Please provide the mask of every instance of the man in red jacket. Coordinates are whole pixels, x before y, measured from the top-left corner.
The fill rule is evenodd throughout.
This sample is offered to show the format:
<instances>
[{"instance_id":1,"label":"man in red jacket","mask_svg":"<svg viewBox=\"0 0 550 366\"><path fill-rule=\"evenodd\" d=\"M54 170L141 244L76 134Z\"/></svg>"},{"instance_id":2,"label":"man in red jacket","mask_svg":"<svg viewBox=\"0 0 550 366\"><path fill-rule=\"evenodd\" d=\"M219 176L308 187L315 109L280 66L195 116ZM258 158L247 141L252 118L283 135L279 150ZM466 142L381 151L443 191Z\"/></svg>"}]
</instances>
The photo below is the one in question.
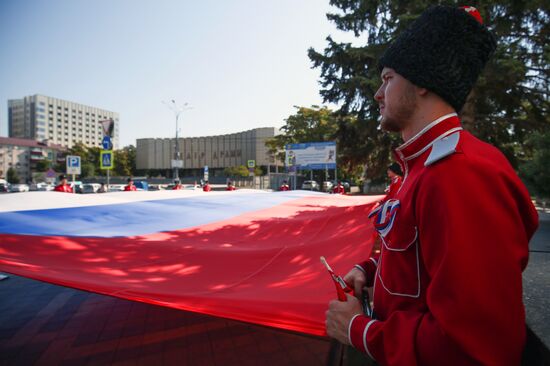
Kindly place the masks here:
<instances>
[{"instance_id":1,"label":"man in red jacket","mask_svg":"<svg viewBox=\"0 0 550 366\"><path fill-rule=\"evenodd\" d=\"M359 264L346 275L345 279L360 297L363 286L374 286L373 312L371 316L364 315L359 300L349 294L346 302L331 301L326 316L327 334L345 344L350 344L382 365L441 365L452 366L481 365L519 365L526 338L524 309L522 301L522 273L528 261L528 242L538 226L538 217L526 189L502 153L492 146L479 140L462 128L457 112L461 110L473 85L497 44L475 9L435 6L427 10L391 44L380 59L382 84L375 97L380 106L381 126L384 130L399 132L405 142L395 150L396 158L405 173L400 191L370 213L382 243L381 253Z\"/></svg>"},{"instance_id":2,"label":"man in red jacket","mask_svg":"<svg viewBox=\"0 0 550 366\"><path fill-rule=\"evenodd\" d=\"M73 189L67 184L67 180L65 176L64 175L60 175L59 178L60 183L54 188L54 191L68 193L73 193Z\"/></svg>"},{"instance_id":3,"label":"man in red jacket","mask_svg":"<svg viewBox=\"0 0 550 366\"><path fill-rule=\"evenodd\" d=\"M290 186L288 185L286 180L285 179L279 188L279 191L288 191L290 190Z\"/></svg>"},{"instance_id":4,"label":"man in red jacket","mask_svg":"<svg viewBox=\"0 0 550 366\"><path fill-rule=\"evenodd\" d=\"M332 193L335 194L340 194L344 195L345 193L345 188L342 184L339 180L332 190Z\"/></svg>"},{"instance_id":5,"label":"man in red jacket","mask_svg":"<svg viewBox=\"0 0 550 366\"><path fill-rule=\"evenodd\" d=\"M236 187L235 187L233 182L229 180L227 183L226 191L235 191L236 189Z\"/></svg>"},{"instance_id":6,"label":"man in red jacket","mask_svg":"<svg viewBox=\"0 0 550 366\"><path fill-rule=\"evenodd\" d=\"M133 180L131 177L127 179L127 184L124 188L124 191L137 191L137 189L135 185L133 184Z\"/></svg>"},{"instance_id":7,"label":"man in red jacket","mask_svg":"<svg viewBox=\"0 0 550 366\"><path fill-rule=\"evenodd\" d=\"M386 200L396 195L401 187L402 183L402 172L400 167L398 163L394 163L387 168L387 174L390 179L390 184L385 191L386 195Z\"/></svg>"},{"instance_id":8,"label":"man in red jacket","mask_svg":"<svg viewBox=\"0 0 550 366\"><path fill-rule=\"evenodd\" d=\"M177 180L174 180L174 185L172 189L173 190L179 190L183 189L183 187L180 181L180 180L175 179Z\"/></svg>"},{"instance_id":9,"label":"man in red jacket","mask_svg":"<svg viewBox=\"0 0 550 366\"><path fill-rule=\"evenodd\" d=\"M206 192L210 192L212 190L210 185L208 181L205 181L205 182L203 186L203 191Z\"/></svg>"}]
</instances>

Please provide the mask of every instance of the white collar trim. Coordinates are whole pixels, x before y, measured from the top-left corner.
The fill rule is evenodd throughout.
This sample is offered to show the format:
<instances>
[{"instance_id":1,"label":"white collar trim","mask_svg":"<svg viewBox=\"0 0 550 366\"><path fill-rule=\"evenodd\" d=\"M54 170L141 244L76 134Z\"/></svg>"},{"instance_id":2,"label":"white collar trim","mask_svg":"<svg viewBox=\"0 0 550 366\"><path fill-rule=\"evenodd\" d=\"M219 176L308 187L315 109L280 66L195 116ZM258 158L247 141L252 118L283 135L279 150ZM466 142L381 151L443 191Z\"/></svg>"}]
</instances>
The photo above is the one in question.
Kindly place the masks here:
<instances>
[{"instance_id":1,"label":"white collar trim","mask_svg":"<svg viewBox=\"0 0 550 366\"><path fill-rule=\"evenodd\" d=\"M401 150L411 144L421 136L433 127L443 121L451 117L457 116L457 113L451 113L440 117L426 126L419 132L410 139L398 147L397 150Z\"/></svg>"}]
</instances>

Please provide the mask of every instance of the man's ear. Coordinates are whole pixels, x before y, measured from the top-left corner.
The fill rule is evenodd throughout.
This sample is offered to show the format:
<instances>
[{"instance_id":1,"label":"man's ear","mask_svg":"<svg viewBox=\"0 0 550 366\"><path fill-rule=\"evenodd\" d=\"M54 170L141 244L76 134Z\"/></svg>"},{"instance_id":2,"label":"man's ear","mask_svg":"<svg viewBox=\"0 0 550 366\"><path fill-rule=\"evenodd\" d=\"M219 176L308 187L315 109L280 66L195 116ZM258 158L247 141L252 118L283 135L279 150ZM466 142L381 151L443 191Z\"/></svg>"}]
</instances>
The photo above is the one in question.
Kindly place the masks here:
<instances>
[{"instance_id":1,"label":"man's ear","mask_svg":"<svg viewBox=\"0 0 550 366\"><path fill-rule=\"evenodd\" d=\"M424 88L417 87L417 91L418 95L422 96L426 96L428 93L429 92L428 89Z\"/></svg>"}]
</instances>

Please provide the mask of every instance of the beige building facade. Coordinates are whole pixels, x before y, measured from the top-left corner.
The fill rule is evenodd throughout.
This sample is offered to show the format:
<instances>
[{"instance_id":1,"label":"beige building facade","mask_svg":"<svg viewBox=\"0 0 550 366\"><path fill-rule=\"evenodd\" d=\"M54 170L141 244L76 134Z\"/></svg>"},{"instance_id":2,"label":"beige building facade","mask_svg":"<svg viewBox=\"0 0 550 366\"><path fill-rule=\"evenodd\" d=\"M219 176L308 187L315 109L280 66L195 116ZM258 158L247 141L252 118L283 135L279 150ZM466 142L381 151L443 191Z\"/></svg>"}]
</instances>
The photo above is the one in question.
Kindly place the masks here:
<instances>
[{"instance_id":1,"label":"beige building facade","mask_svg":"<svg viewBox=\"0 0 550 366\"><path fill-rule=\"evenodd\" d=\"M88 147L96 147L101 146L103 135L101 121L112 119L114 123L114 130L112 141L115 149L119 148L119 117L118 113L98 108L51 97L36 94L19 99L8 100L8 129L9 137L42 141L59 145L69 148L79 142Z\"/></svg>"},{"instance_id":2,"label":"beige building facade","mask_svg":"<svg viewBox=\"0 0 550 366\"><path fill-rule=\"evenodd\" d=\"M32 173L38 162L45 160L55 163L64 162L64 154L66 149L60 145L48 144L29 139L12 138L0 137L0 178L6 179L8 169L11 168L15 170L20 179L21 183L30 181L32 177Z\"/></svg>"},{"instance_id":3,"label":"beige building facade","mask_svg":"<svg viewBox=\"0 0 550 366\"><path fill-rule=\"evenodd\" d=\"M265 145L266 140L274 137L278 130L273 127L264 127L231 134L202 137L179 138L178 143L180 158L183 162L183 169L202 169L207 166L211 169L221 169L243 165L247 166L247 160L255 160L256 166L267 166L273 163L273 159L269 154L268 149ZM175 138L147 138L137 140L136 156L136 166L138 170L161 169L171 169L171 163L175 155Z\"/></svg>"}]
</instances>

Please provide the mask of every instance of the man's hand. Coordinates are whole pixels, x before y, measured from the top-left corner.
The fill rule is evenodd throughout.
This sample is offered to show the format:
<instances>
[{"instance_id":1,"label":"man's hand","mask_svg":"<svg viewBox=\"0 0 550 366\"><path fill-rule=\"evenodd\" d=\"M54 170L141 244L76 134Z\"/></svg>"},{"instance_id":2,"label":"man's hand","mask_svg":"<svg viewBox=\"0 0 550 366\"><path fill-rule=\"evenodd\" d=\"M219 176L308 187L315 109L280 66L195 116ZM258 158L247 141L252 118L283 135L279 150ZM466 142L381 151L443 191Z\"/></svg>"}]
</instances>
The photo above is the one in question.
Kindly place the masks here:
<instances>
[{"instance_id":1,"label":"man's hand","mask_svg":"<svg viewBox=\"0 0 550 366\"><path fill-rule=\"evenodd\" d=\"M350 345L350 341L348 338L348 326L353 316L357 314L362 314L362 308L358 299L346 293L347 298L346 302L334 300L329 303L329 308L326 313L326 331L329 336L336 339L343 344Z\"/></svg>"},{"instance_id":2,"label":"man's hand","mask_svg":"<svg viewBox=\"0 0 550 366\"><path fill-rule=\"evenodd\" d=\"M354 289L354 293L357 298L361 299L363 288L366 283L366 276L364 272L356 268L354 268L344 276L344 281L346 282Z\"/></svg>"}]
</instances>

